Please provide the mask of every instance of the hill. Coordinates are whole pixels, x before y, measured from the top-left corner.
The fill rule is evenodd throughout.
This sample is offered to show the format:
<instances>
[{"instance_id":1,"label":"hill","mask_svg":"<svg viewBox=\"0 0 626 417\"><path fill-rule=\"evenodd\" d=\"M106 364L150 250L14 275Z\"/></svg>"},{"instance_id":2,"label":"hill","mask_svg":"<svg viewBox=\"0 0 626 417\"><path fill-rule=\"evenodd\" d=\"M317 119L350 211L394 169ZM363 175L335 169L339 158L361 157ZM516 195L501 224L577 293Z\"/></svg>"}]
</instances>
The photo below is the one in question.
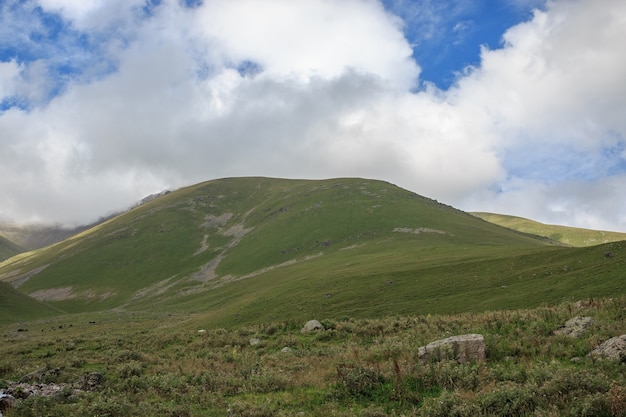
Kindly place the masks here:
<instances>
[{"instance_id":1,"label":"hill","mask_svg":"<svg viewBox=\"0 0 626 417\"><path fill-rule=\"evenodd\" d=\"M0 281L0 316L3 322L7 323L21 321L33 320L52 316L59 315L61 312L20 292L16 290L10 285Z\"/></svg>"},{"instance_id":2,"label":"hill","mask_svg":"<svg viewBox=\"0 0 626 417\"><path fill-rule=\"evenodd\" d=\"M1 236L0 237L0 261L7 259L19 253L24 251L23 249L9 240Z\"/></svg>"},{"instance_id":3,"label":"hill","mask_svg":"<svg viewBox=\"0 0 626 417\"><path fill-rule=\"evenodd\" d=\"M626 240L626 233L592 230L565 226L545 224L524 218L513 216L481 212L472 212L471 214L490 222L505 227L522 232L546 237L551 239L571 246L580 247L592 246L612 242Z\"/></svg>"},{"instance_id":4,"label":"hill","mask_svg":"<svg viewBox=\"0 0 626 417\"><path fill-rule=\"evenodd\" d=\"M360 179L336 179L319 181L258 178L226 178L184 188L159 197L88 230L43 249L13 257L0 265L0 278L28 294L70 313L114 309L131 311L206 312L215 326L260 321L317 317L372 317L394 314L419 314L526 307L575 297L606 296L624 292L620 270L625 254L623 245L579 249L557 248L544 239L498 226L385 182Z\"/></svg>"},{"instance_id":5,"label":"hill","mask_svg":"<svg viewBox=\"0 0 626 417\"><path fill-rule=\"evenodd\" d=\"M86 226L72 227L65 227L58 225L47 225L39 224L27 225L5 224L0 224L0 237L4 237L23 249L20 251L29 250L33 250L45 247L60 241L75 234L93 227L95 224Z\"/></svg>"}]
</instances>

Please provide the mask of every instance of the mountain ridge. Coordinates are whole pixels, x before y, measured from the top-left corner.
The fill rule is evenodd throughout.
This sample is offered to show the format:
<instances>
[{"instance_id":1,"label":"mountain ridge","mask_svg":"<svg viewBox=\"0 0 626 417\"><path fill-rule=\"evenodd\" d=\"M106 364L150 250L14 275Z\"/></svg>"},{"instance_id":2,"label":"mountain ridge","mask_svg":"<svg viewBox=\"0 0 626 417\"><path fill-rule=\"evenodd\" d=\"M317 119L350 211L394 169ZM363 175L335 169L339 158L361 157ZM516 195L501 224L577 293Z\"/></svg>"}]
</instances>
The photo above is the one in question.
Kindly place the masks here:
<instances>
[{"instance_id":1,"label":"mountain ridge","mask_svg":"<svg viewBox=\"0 0 626 417\"><path fill-rule=\"evenodd\" d=\"M0 262L13 256L24 251L24 249L20 247L16 244L8 239L0 235Z\"/></svg>"},{"instance_id":2,"label":"mountain ridge","mask_svg":"<svg viewBox=\"0 0 626 417\"><path fill-rule=\"evenodd\" d=\"M559 225L547 224L521 217L501 214L482 212L469 212L473 215L495 224L525 233L541 236L560 242L567 245L579 247L590 246L619 241L626 240L626 233L581 228Z\"/></svg>"}]
</instances>

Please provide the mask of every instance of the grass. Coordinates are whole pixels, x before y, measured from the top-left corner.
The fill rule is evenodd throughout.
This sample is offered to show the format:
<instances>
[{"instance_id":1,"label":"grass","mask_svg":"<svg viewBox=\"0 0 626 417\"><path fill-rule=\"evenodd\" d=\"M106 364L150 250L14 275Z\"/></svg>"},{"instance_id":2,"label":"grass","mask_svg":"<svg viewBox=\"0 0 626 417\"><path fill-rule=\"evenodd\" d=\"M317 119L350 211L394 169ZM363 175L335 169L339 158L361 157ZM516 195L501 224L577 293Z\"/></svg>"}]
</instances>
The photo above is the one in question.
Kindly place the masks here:
<instances>
[{"instance_id":1,"label":"grass","mask_svg":"<svg viewBox=\"0 0 626 417\"><path fill-rule=\"evenodd\" d=\"M479 212L471 214L498 225L522 232L546 237L570 246L581 247L592 246L612 242L626 240L626 233L593 230L556 225L550 225L519 217L498 214Z\"/></svg>"},{"instance_id":2,"label":"grass","mask_svg":"<svg viewBox=\"0 0 626 417\"><path fill-rule=\"evenodd\" d=\"M7 416L128 416L151 415L180 416L312 416L323 415L346 416L554 416L626 416L626 375L623 364L585 357L594 346L611 337L626 333L626 298L588 299L580 309L574 302L528 309L442 315L394 315L376 318L326 317L327 331L305 335L300 333L301 322L287 320L211 329L211 315L205 314L90 313L22 323L29 331L17 333L14 325L0 327L4 343L0 344L0 386L40 369L60 369L47 382L71 384L91 372L101 372L104 382L95 390L75 394L69 389L55 398L30 397L20 401ZM437 339L463 333L483 333L487 346L486 362L459 364L455 362L420 363L417 348ZM580 340L555 335L551 332L575 315L592 316L596 323ZM259 338L261 343L251 347L250 338ZM291 352L280 352L286 346Z\"/></svg>"}]
</instances>

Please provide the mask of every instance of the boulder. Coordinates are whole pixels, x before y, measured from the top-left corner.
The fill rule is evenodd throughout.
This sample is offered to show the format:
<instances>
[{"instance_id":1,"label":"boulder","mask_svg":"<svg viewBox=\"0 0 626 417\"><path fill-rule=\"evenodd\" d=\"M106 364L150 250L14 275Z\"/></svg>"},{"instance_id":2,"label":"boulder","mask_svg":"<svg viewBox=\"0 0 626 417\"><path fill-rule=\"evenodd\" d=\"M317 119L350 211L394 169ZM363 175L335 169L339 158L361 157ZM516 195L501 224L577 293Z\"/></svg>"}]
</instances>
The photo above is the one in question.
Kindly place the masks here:
<instances>
[{"instance_id":1,"label":"boulder","mask_svg":"<svg viewBox=\"0 0 626 417\"><path fill-rule=\"evenodd\" d=\"M486 357L486 347L483 336L479 334L464 334L450 337L432 342L425 346L418 348L418 354L419 360L423 362L428 361L439 361L447 359L453 359L460 363L466 363L472 361L483 361Z\"/></svg>"},{"instance_id":2,"label":"boulder","mask_svg":"<svg viewBox=\"0 0 626 417\"><path fill-rule=\"evenodd\" d=\"M556 335L560 335L569 337L574 338L579 338L590 328L593 323L593 317L581 317L577 316L567 321L563 326L553 332Z\"/></svg>"},{"instance_id":3,"label":"boulder","mask_svg":"<svg viewBox=\"0 0 626 417\"><path fill-rule=\"evenodd\" d=\"M261 344L261 339L257 338L250 338L249 342L250 346L256 346Z\"/></svg>"},{"instance_id":4,"label":"boulder","mask_svg":"<svg viewBox=\"0 0 626 417\"><path fill-rule=\"evenodd\" d=\"M291 353L294 351L289 347L285 347L283 348L282 348L280 352L283 353Z\"/></svg>"},{"instance_id":5,"label":"boulder","mask_svg":"<svg viewBox=\"0 0 626 417\"><path fill-rule=\"evenodd\" d=\"M326 329L324 327L319 321L315 320L309 320L304 326L301 330L302 335L303 334L310 333L316 331L322 330Z\"/></svg>"},{"instance_id":6,"label":"boulder","mask_svg":"<svg viewBox=\"0 0 626 417\"><path fill-rule=\"evenodd\" d=\"M588 356L603 358L612 360L616 360L622 362L626 362L626 334L620 336L614 337L608 340L601 344L588 354Z\"/></svg>"}]
</instances>

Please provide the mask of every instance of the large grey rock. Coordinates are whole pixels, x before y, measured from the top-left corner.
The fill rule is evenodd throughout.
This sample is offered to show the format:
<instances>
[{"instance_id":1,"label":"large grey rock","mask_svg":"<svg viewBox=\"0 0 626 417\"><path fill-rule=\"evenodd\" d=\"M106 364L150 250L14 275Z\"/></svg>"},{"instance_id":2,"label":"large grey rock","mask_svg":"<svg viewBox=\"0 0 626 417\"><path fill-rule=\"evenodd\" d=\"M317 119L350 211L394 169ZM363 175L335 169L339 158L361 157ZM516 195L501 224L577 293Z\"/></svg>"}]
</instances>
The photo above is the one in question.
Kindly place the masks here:
<instances>
[{"instance_id":1,"label":"large grey rock","mask_svg":"<svg viewBox=\"0 0 626 417\"><path fill-rule=\"evenodd\" d=\"M612 360L616 360L622 362L626 362L626 334L620 336L614 337L608 340L601 344L592 351L588 356L604 358Z\"/></svg>"},{"instance_id":2,"label":"large grey rock","mask_svg":"<svg viewBox=\"0 0 626 417\"><path fill-rule=\"evenodd\" d=\"M418 349L418 356L420 361L438 361L446 359L453 359L460 363L464 363L472 361L483 361L486 357L486 347L483 336L479 334L467 334L463 335L454 336L432 342Z\"/></svg>"},{"instance_id":3,"label":"large grey rock","mask_svg":"<svg viewBox=\"0 0 626 417\"><path fill-rule=\"evenodd\" d=\"M560 335L569 337L574 338L579 338L590 328L593 323L593 317L581 317L577 316L569 320L560 328L554 331L554 335Z\"/></svg>"},{"instance_id":4,"label":"large grey rock","mask_svg":"<svg viewBox=\"0 0 626 417\"><path fill-rule=\"evenodd\" d=\"M304 326L301 330L302 335L303 334L310 333L316 331L322 330L326 329L324 327L319 321L315 320L309 320Z\"/></svg>"}]
</instances>

